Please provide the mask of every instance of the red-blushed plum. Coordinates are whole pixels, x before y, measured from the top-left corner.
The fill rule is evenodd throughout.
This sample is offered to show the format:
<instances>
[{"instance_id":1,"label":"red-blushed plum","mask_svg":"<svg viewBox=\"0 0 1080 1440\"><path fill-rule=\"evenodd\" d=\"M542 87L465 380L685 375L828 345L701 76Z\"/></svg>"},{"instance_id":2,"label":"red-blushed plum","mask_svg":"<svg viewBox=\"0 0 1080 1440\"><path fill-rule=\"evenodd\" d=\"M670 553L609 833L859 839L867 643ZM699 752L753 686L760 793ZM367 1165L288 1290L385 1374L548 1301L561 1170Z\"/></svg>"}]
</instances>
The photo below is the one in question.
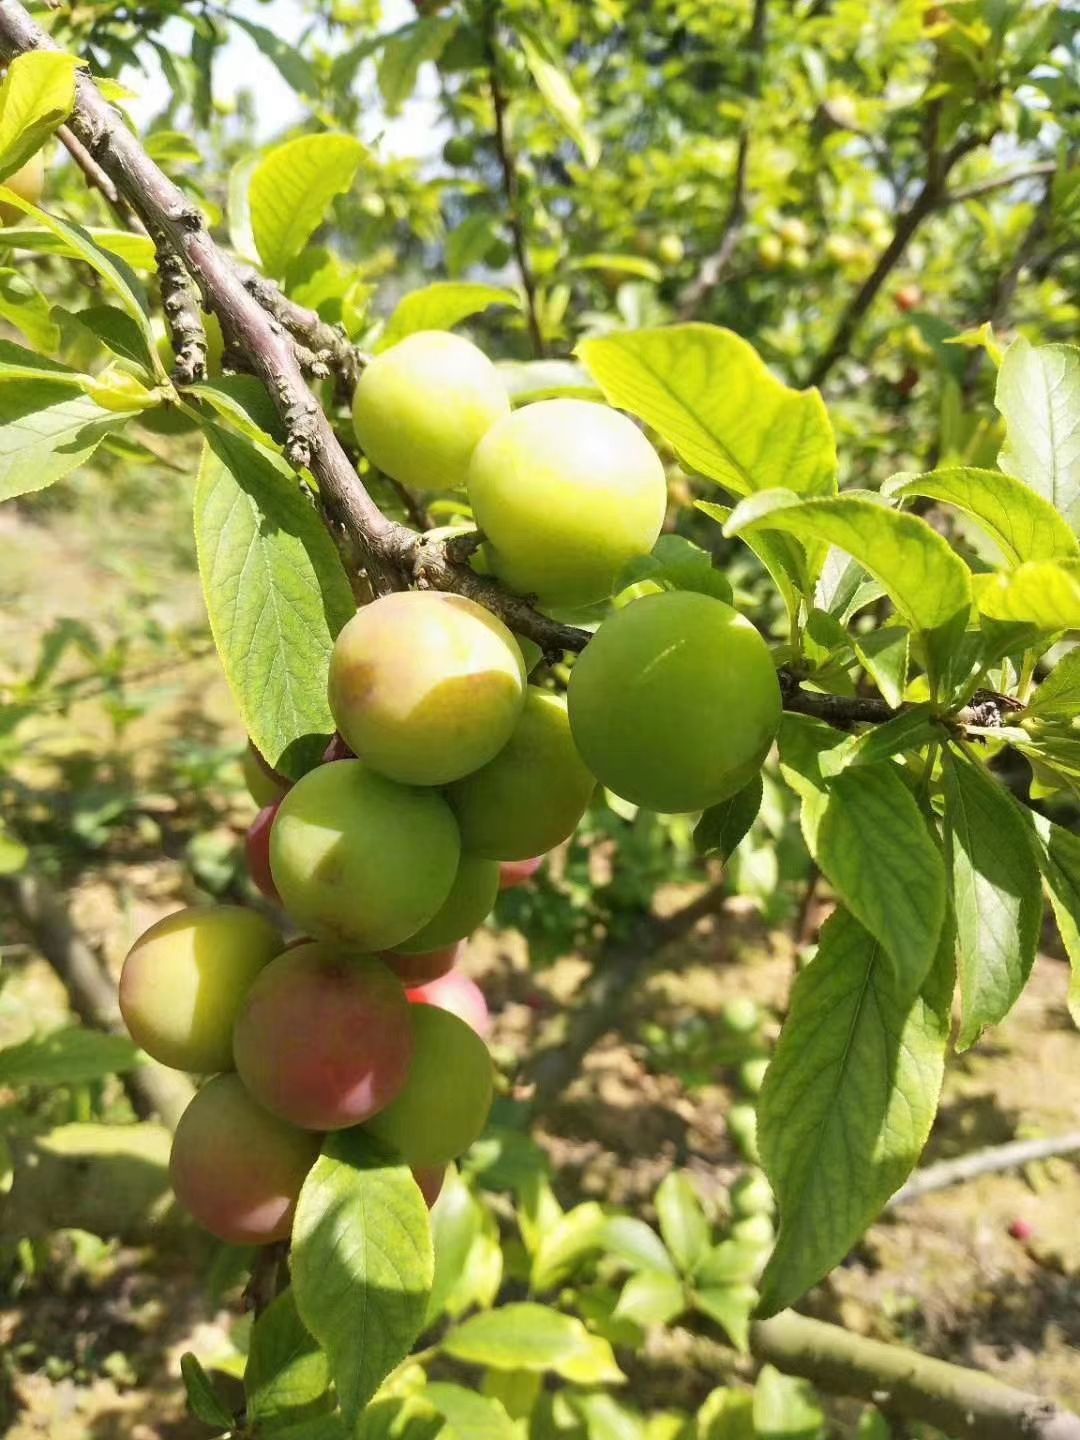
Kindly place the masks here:
<instances>
[{"instance_id":1,"label":"red-blushed plum","mask_svg":"<svg viewBox=\"0 0 1080 1440\"><path fill-rule=\"evenodd\" d=\"M610 597L620 573L630 560L650 552L660 532L667 504L666 478L661 460L649 441L629 418L608 406L564 397L525 405L490 429L477 446L469 468L468 491L477 525L485 537L485 554L494 574L519 595L535 595L544 607L579 607Z\"/></svg>"},{"instance_id":2,"label":"red-blushed plum","mask_svg":"<svg viewBox=\"0 0 1080 1440\"><path fill-rule=\"evenodd\" d=\"M499 885L499 862L463 852L451 892L441 908L428 924L393 949L401 955L428 953L441 949L468 936L488 917L494 905Z\"/></svg>"},{"instance_id":3,"label":"red-blushed plum","mask_svg":"<svg viewBox=\"0 0 1080 1440\"><path fill-rule=\"evenodd\" d=\"M241 759L245 783L255 803L261 808L275 803L283 797L290 787L291 782L274 770L264 758L250 740Z\"/></svg>"},{"instance_id":4,"label":"red-blushed plum","mask_svg":"<svg viewBox=\"0 0 1080 1440\"><path fill-rule=\"evenodd\" d=\"M775 668L767 645L751 623L723 601L699 592L671 591L638 598L606 619L575 663L568 687L569 721L578 750L599 780L621 798L659 812L676 813L700 810L724 800L750 781L764 760L781 720L781 697Z\"/></svg>"},{"instance_id":5,"label":"red-blushed plum","mask_svg":"<svg viewBox=\"0 0 1080 1440\"><path fill-rule=\"evenodd\" d=\"M412 1062L406 1083L396 1098L367 1122L365 1128L402 1157L413 1169L442 1165L462 1154L478 1138L487 1120L493 1094L494 1066L483 1040L457 1016L433 1005L410 1005L414 1043Z\"/></svg>"},{"instance_id":6,"label":"red-blushed plum","mask_svg":"<svg viewBox=\"0 0 1080 1440\"><path fill-rule=\"evenodd\" d=\"M413 1175L429 1210L433 1207L438 1199L444 1185L446 1174L446 1165L441 1165L426 1167L418 1167L413 1169Z\"/></svg>"},{"instance_id":7,"label":"red-blushed plum","mask_svg":"<svg viewBox=\"0 0 1080 1440\"><path fill-rule=\"evenodd\" d=\"M510 412L510 402L497 370L480 349L462 337L443 331L419 331L410 335L369 361L360 377L353 400L353 423L362 449L375 466L403 484L423 491L463 488L472 451L491 426Z\"/></svg>"},{"instance_id":8,"label":"red-blushed plum","mask_svg":"<svg viewBox=\"0 0 1080 1440\"><path fill-rule=\"evenodd\" d=\"M522 860L501 862L499 868L499 891L515 888L532 881L542 865L545 856L536 856Z\"/></svg>"},{"instance_id":9,"label":"red-blushed plum","mask_svg":"<svg viewBox=\"0 0 1080 1440\"><path fill-rule=\"evenodd\" d=\"M404 985L409 987L424 984L445 975L453 968L464 945L459 941L434 951L416 954L400 953L392 951L380 952L380 957Z\"/></svg>"},{"instance_id":10,"label":"red-blushed plum","mask_svg":"<svg viewBox=\"0 0 1080 1440\"><path fill-rule=\"evenodd\" d=\"M284 906L300 928L322 938L347 942L368 952L391 948L408 939L435 916L450 894L461 857L457 826L448 804L437 791L407 787L378 774L358 760L344 760L314 768L294 785L282 802L271 832L271 871Z\"/></svg>"},{"instance_id":11,"label":"red-blushed plum","mask_svg":"<svg viewBox=\"0 0 1080 1440\"><path fill-rule=\"evenodd\" d=\"M258 974L283 948L278 930L258 913L238 906L218 905L184 909L155 923L135 942L124 962L119 985L119 1005L128 1029L135 1042L154 1058L171 1067L201 1074L232 1069L232 1027L242 1000Z\"/></svg>"},{"instance_id":12,"label":"red-blushed plum","mask_svg":"<svg viewBox=\"0 0 1080 1440\"><path fill-rule=\"evenodd\" d=\"M201 1226L223 1241L239 1245L268 1243L288 1237L299 1191L318 1154L321 1137L285 1123L255 1103L236 1075L220 1075L207 1082L195 1095L181 1117L174 1136L169 1173L177 1199Z\"/></svg>"},{"instance_id":13,"label":"red-blushed plum","mask_svg":"<svg viewBox=\"0 0 1080 1440\"><path fill-rule=\"evenodd\" d=\"M45 178L44 153L39 150L21 167L0 183L11 190L22 199L35 205L39 205L44 191ZM23 218L23 212L14 206L0 204L0 224L13 225Z\"/></svg>"},{"instance_id":14,"label":"red-blushed plum","mask_svg":"<svg viewBox=\"0 0 1080 1440\"><path fill-rule=\"evenodd\" d=\"M312 942L289 950L270 964L248 992L234 1027L234 1055L237 1071L252 1096L270 1112L304 1129L327 1131L361 1123L394 1100L407 1080L413 1048L410 1008L401 983L380 960L325 943Z\"/></svg>"},{"instance_id":15,"label":"red-blushed plum","mask_svg":"<svg viewBox=\"0 0 1080 1440\"><path fill-rule=\"evenodd\" d=\"M530 686L520 721L506 747L485 766L451 785L447 792L460 829L462 847L466 852L497 860L523 860L552 848L573 833L595 788L595 780L573 744L565 701L555 694Z\"/></svg>"},{"instance_id":16,"label":"red-blushed plum","mask_svg":"<svg viewBox=\"0 0 1080 1440\"><path fill-rule=\"evenodd\" d=\"M491 612L461 596L430 591L390 593L361 608L336 637L330 661L327 697L339 731L353 751L371 768L401 783L439 786L469 773L490 760L508 741L524 704L525 670L521 652L511 632Z\"/></svg>"},{"instance_id":17,"label":"red-blushed plum","mask_svg":"<svg viewBox=\"0 0 1080 1440\"><path fill-rule=\"evenodd\" d=\"M280 802L276 802L261 809L249 828L245 840L245 851L249 874L253 882L263 895L276 902L280 902L280 897L274 884L270 866L270 835Z\"/></svg>"},{"instance_id":18,"label":"red-blushed plum","mask_svg":"<svg viewBox=\"0 0 1080 1440\"><path fill-rule=\"evenodd\" d=\"M432 1005L456 1015L484 1039L491 1031L491 1018L485 997L476 982L459 970L453 969L444 975L422 985L408 989L407 996L411 1004Z\"/></svg>"}]
</instances>

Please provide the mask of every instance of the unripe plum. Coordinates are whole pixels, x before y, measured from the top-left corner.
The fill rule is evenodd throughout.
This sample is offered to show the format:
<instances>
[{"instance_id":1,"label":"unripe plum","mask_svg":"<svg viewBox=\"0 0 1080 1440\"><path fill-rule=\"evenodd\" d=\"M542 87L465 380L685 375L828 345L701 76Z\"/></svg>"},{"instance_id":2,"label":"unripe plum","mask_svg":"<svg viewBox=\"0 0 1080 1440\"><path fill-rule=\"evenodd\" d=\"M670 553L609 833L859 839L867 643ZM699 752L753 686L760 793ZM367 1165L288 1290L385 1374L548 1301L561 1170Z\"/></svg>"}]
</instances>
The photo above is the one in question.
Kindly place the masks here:
<instances>
[{"instance_id":1,"label":"unripe plum","mask_svg":"<svg viewBox=\"0 0 1080 1440\"><path fill-rule=\"evenodd\" d=\"M504 749L484 767L449 786L448 795L459 825L462 847L470 853L500 860L522 860L549 850L571 834L585 810L596 784L572 740L565 701L558 695L529 686L520 722Z\"/></svg>"},{"instance_id":2,"label":"unripe plum","mask_svg":"<svg viewBox=\"0 0 1080 1440\"><path fill-rule=\"evenodd\" d=\"M749 621L721 600L699 592L671 591L638 598L606 620L574 665L568 689L570 722L577 747L600 781L625 800L664 813L697 811L725 799L746 784L763 762L781 719L781 693L768 647Z\"/></svg>"},{"instance_id":3,"label":"unripe plum","mask_svg":"<svg viewBox=\"0 0 1080 1440\"><path fill-rule=\"evenodd\" d=\"M274 1114L303 1128L324 1131L360 1124L393 1100L406 1082L413 1050L410 1009L400 982L380 960L314 941L289 950L266 968L247 994L234 1028L234 1054L237 1071L254 1098Z\"/></svg>"},{"instance_id":4,"label":"unripe plum","mask_svg":"<svg viewBox=\"0 0 1080 1440\"><path fill-rule=\"evenodd\" d=\"M40 203L44 189L45 177L44 154L39 150L21 167L0 183L8 188L21 198L35 205ZM23 218L23 212L12 205L0 205L0 224L13 225Z\"/></svg>"},{"instance_id":5,"label":"unripe plum","mask_svg":"<svg viewBox=\"0 0 1080 1440\"><path fill-rule=\"evenodd\" d=\"M282 949L282 939L273 925L253 911L236 906L222 905L184 909L152 925L136 942L125 959L119 984L119 1005L133 1040L155 1059L171 1067L203 1074L232 1068L232 1026L242 1000L258 974Z\"/></svg>"},{"instance_id":6,"label":"unripe plum","mask_svg":"<svg viewBox=\"0 0 1080 1440\"><path fill-rule=\"evenodd\" d=\"M441 949L466 937L485 920L493 908L499 885L499 865L497 861L469 854L463 852L449 896L432 920L415 934L394 949L400 954L416 955Z\"/></svg>"},{"instance_id":7,"label":"unripe plum","mask_svg":"<svg viewBox=\"0 0 1080 1440\"><path fill-rule=\"evenodd\" d=\"M685 248L681 237L675 232L665 232L659 238L657 244L657 257L664 264L668 266L679 266L685 257Z\"/></svg>"},{"instance_id":8,"label":"unripe plum","mask_svg":"<svg viewBox=\"0 0 1080 1440\"><path fill-rule=\"evenodd\" d=\"M453 969L446 974L427 983L408 990L407 997L410 1003L431 1005L454 1014L482 1037L486 1037L491 1031L491 1018L485 997L476 982L459 970Z\"/></svg>"},{"instance_id":9,"label":"unripe plum","mask_svg":"<svg viewBox=\"0 0 1080 1440\"><path fill-rule=\"evenodd\" d=\"M261 809L248 830L245 841L245 851L249 873L253 882L263 895L274 902L280 902L280 897L275 886L270 868L270 835L280 802L276 802Z\"/></svg>"},{"instance_id":10,"label":"unripe plum","mask_svg":"<svg viewBox=\"0 0 1080 1440\"><path fill-rule=\"evenodd\" d=\"M282 798L292 783L273 769L256 748L253 743L249 740L241 762L245 783L255 803L261 808L271 805Z\"/></svg>"},{"instance_id":11,"label":"unripe plum","mask_svg":"<svg viewBox=\"0 0 1080 1440\"><path fill-rule=\"evenodd\" d=\"M461 854L456 823L447 803L437 792L403 786L376 773L356 759L316 767L295 784L282 802L271 833L271 870L283 903L299 927L321 938L349 941L365 951L388 949L406 940L432 919L450 894Z\"/></svg>"},{"instance_id":12,"label":"unripe plum","mask_svg":"<svg viewBox=\"0 0 1080 1440\"><path fill-rule=\"evenodd\" d=\"M511 403L497 371L480 349L464 338L445 331L422 331L410 335L368 362L356 387L353 405L354 427L361 447L374 465L401 483L424 491L463 488L473 449L492 425L508 414Z\"/></svg>"},{"instance_id":13,"label":"unripe plum","mask_svg":"<svg viewBox=\"0 0 1080 1440\"><path fill-rule=\"evenodd\" d=\"M565 397L528 404L494 426L477 445L469 470L468 489L476 521L486 538L485 551L493 573L518 594L533 595L545 606L577 607L607 598L628 561L650 552L659 534L667 503L666 475L655 449L630 418L604 405Z\"/></svg>"},{"instance_id":14,"label":"unripe plum","mask_svg":"<svg viewBox=\"0 0 1080 1440\"><path fill-rule=\"evenodd\" d=\"M421 986L444 976L454 967L462 948L460 941L433 951L415 954L398 953L393 951L380 952L380 957L404 986Z\"/></svg>"},{"instance_id":15,"label":"unripe plum","mask_svg":"<svg viewBox=\"0 0 1080 1440\"><path fill-rule=\"evenodd\" d=\"M406 1083L396 1099L369 1120L365 1128L399 1154L409 1166L424 1168L446 1163L463 1153L478 1138L487 1120L493 1095L494 1066L484 1043L466 1023L444 1009L428 1005L414 1005L410 1007L414 1042L412 1063Z\"/></svg>"},{"instance_id":16,"label":"unripe plum","mask_svg":"<svg viewBox=\"0 0 1080 1440\"><path fill-rule=\"evenodd\" d=\"M288 1237L299 1191L319 1152L320 1137L289 1125L266 1111L251 1098L236 1075L219 1075L200 1089L181 1116L173 1141L169 1175L178 1200L199 1224L222 1241L240 1245L269 1243Z\"/></svg>"},{"instance_id":17,"label":"unripe plum","mask_svg":"<svg viewBox=\"0 0 1080 1440\"><path fill-rule=\"evenodd\" d=\"M732 1187L730 1194L733 1213L738 1218L746 1218L753 1215L762 1214L771 1215L775 1210L775 1200L769 1183L763 1172L755 1170L738 1179Z\"/></svg>"},{"instance_id":18,"label":"unripe plum","mask_svg":"<svg viewBox=\"0 0 1080 1440\"><path fill-rule=\"evenodd\" d=\"M499 868L499 891L515 888L531 881L542 865L545 856L536 856L518 861L501 862Z\"/></svg>"},{"instance_id":19,"label":"unripe plum","mask_svg":"<svg viewBox=\"0 0 1080 1440\"><path fill-rule=\"evenodd\" d=\"M510 631L491 612L463 597L446 593L413 591L388 594L360 609L337 636L330 659L328 701L341 735L366 764L399 783L440 786L466 775L492 759L509 739L522 709L526 682L523 657Z\"/></svg>"}]
</instances>

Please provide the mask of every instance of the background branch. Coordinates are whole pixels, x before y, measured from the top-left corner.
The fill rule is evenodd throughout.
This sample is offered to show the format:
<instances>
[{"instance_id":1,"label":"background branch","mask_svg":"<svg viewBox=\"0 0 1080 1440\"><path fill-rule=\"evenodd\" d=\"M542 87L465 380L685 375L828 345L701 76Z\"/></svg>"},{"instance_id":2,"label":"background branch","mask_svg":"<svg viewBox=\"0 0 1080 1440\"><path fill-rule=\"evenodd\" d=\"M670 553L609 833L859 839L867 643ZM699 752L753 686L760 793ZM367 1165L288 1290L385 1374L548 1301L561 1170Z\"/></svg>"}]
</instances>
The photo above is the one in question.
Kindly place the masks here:
<instances>
[{"instance_id":1,"label":"background branch","mask_svg":"<svg viewBox=\"0 0 1080 1440\"><path fill-rule=\"evenodd\" d=\"M1057 1136L1014 1142L984 1149L916 1171L905 1185L891 1197L887 1209L893 1209L928 1194L990 1174L1020 1168L1030 1163L1080 1152L1080 1129Z\"/></svg>"}]
</instances>

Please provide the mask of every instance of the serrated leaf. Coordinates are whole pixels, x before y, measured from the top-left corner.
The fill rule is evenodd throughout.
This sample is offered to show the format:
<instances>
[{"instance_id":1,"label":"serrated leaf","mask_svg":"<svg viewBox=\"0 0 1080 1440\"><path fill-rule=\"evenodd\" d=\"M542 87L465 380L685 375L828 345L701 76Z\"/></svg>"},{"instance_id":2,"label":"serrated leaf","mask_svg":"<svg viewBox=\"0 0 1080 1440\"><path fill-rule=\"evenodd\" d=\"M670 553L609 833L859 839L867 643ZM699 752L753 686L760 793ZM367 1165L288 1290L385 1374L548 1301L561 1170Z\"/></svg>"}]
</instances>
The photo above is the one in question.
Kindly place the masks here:
<instances>
[{"instance_id":1,"label":"serrated leaf","mask_svg":"<svg viewBox=\"0 0 1080 1440\"><path fill-rule=\"evenodd\" d=\"M1059 660L1054 668L1039 686L1027 707L1027 713L1045 719L1070 719L1080 713L1080 646L1076 646Z\"/></svg>"},{"instance_id":2,"label":"serrated leaf","mask_svg":"<svg viewBox=\"0 0 1080 1440\"><path fill-rule=\"evenodd\" d=\"M971 575L947 541L918 517L893 510L873 500L847 494L805 500L790 492L774 491L742 501L733 512L724 531L730 535L758 529L782 529L804 540L826 541L847 552L884 586L902 618L922 636L931 682L952 682L956 650L970 615L972 599Z\"/></svg>"},{"instance_id":3,"label":"serrated leaf","mask_svg":"<svg viewBox=\"0 0 1080 1440\"><path fill-rule=\"evenodd\" d=\"M296 779L317 761L334 726L326 697L326 680L333 638L356 610L352 593L335 546L314 509L301 494L297 479L282 459L249 440L204 421L206 445L196 487L195 527L200 576L214 640L243 722L257 749L280 771Z\"/></svg>"},{"instance_id":4,"label":"serrated leaf","mask_svg":"<svg viewBox=\"0 0 1080 1440\"><path fill-rule=\"evenodd\" d=\"M827 778L834 777L852 765L874 764L923 747L942 738L944 733L936 722L929 705L913 705L887 720L848 737L839 745L823 753L821 757L821 773Z\"/></svg>"},{"instance_id":5,"label":"serrated leaf","mask_svg":"<svg viewBox=\"0 0 1080 1440\"><path fill-rule=\"evenodd\" d=\"M16 56L8 63L7 73L0 87L0 183L23 165L70 114L75 102L75 74L87 62L68 53L40 50Z\"/></svg>"},{"instance_id":6,"label":"serrated leaf","mask_svg":"<svg viewBox=\"0 0 1080 1440\"><path fill-rule=\"evenodd\" d=\"M708 1287L695 1290L692 1297L695 1308L716 1322L723 1330L736 1349L745 1353L749 1346L749 1322L757 1301L757 1291L750 1283L720 1287Z\"/></svg>"},{"instance_id":7,"label":"serrated leaf","mask_svg":"<svg viewBox=\"0 0 1080 1440\"><path fill-rule=\"evenodd\" d=\"M705 856L716 855L725 863L748 833L757 817L763 799L763 783L759 773L749 783L728 799L707 809L702 815L694 830L694 845L698 853Z\"/></svg>"},{"instance_id":8,"label":"serrated leaf","mask_svg":"<svg viewBox=\"0 0 1080 1440\"><path fill-rule=\"evenodd\" d=\"M801 392L790 389L773 376L752 346L731 331L709 325L689 324L617 334L583 341L576 352L603 390L609 402L640 417L672 445L686 465L741 496L780 486L804 494L827 494L836 488L835 438L821 396L816 390Z\"/></svg>"},{"instance_id":9,"label":"serrated leaf","mask_svg":"<svg viewBox=\"0 0 1080 1440\"><path fill-rule=\"evenodd\" d=\"M797 632L802 608L801 597L811 595L814 589L814 578L812 572L818 568L822 558L820 554L815 555L812 562L802 544L794 537L779 531L761 531L743 537L746 544L758 558L777 586L788 613L789 625L792 635ZM694 506L723 527L731 514L731 507L698 500Z\"/></svg>"},{"instance_id":10,"label":"serrated leaf","mask_svg":"<svg viewBox=\"0 0 1080 1440\"><path fill-rule=\"evenodd\" d=\"M528 66L538 89L558 122L578 148L587 166L591 169L598 163L600 152L599 144L586 127L584 116L584 105L551 42L534 27L526 24L519 17L515 28Z\"/></svg>"},{"instance_id":11,"label":"serrated leaf","mask_svg":"<svg viewBox=\"0 0 1080 1440\"><path fill-rule=\"evenodd\" d=\"M1001 469L1021 480L1057 509L1074 531L1080 530L1080 348L1063 345L1033 346L1021 336L1007 349L998 374L995 402L1006 422L1006 440L998 459Z\"/></svg>"},{"instance_id":12,"label":"serrated leaf","mask_svg":"<svg viewBox=\"0 0 1080 1440\"><path fill-rule=\"evenodd\" d=\"M423 1325L433 1274L433 1257L428 1214L420 1192L407 1166L388 1164L384 1153L360 1130L346 1130L329 1136L301 1191L293 1227L292 1264L293 1289L301 1321L327 1352L343 1416L351 1426L389 1372L407 1356Z\"/></svg>"},{"instance_id":13,"label":"serrated leaf","mask_svg":"<svg viewBox=\"0 0 1080 1440\"><path fill-rule=\"evenodd\" d=\"M1041 886L1027 826L1015 803L981 765L947 752L944 758L944 829L952 881L963 1017L957 1041L959 1051L970 1047L988 1026L1000 1023L1020 995L1034 963L1042 915Z\"/></svg>"},{"instance_id":14,"label":"serrated leaf","mask_svg":"<svg viewBox=\"0 0 1080 1440\"><path fill-rule=\"evenodd\" d=\"M270 276L282 276L287 265L299 254L326 217L334 198L350 189L367 149L358 139L342 134L318 133L291 140L268 151L252 174L249 192L251 225L262 264Z\"/></svg>"},{"instance_id":15,"label":"serrated leaf","mask_svg":"<svg viewBox=\"0 0 1080 1440\"><path fill-rule=\"evenodd\" d=\"M259 1430L279 1429L317 1416L334 1408L328 1358L300 1319L291 1287L276 1297L256 1319L252 1328L244 1377L247 1418Z\"/></svg>"},{"instance_id":16,"label":"serrated leaf","mask_svg":"<svg viewBox=\"0 0 1080 1440\"><path fill-rule=\"evenodd\" d=\"M1080 837L1039 815L1029 811L1029 817L1038 841L1037 856L1066 953L1071 963L1071 978L1068 996L1069 1011L1075 1024L1080 1028Z\"/></svg>"},{"instance_id":17,"label":"serrated leaf","mask_svg":"<svg viewBox=\"0 0 1080 1440\"><path fill-rule=\"evenodd\" d=\"M655 1202L661 1233L666 1247L680 1272L685 1275L693 1274L709 1249L709 1227L697 1192L687 1176L677 1171L671 1171L665 1178L657 1190Z\"/></svg>"},{"instance_id":18,"label":"serrated leaf","mask_svg":"<svg viewBox=\"0 0 1080 1440\"><path fill-rule=\"evenodd\" d=\"M1076 562L1027 562L1008 573L986 574L973 577L974 597L980 612L993 620L1032 625L1045 634L1080 628L1080 563Z\"/></svg>"},{"instance_id":19,"label":"serrated leaf","mask_svg":"<svg viewBox=\"0 0 1080 1440\"><path fill-rule=\"evenodd\" d=\"M474 1315L449 1332L441 1344L446 1353L466 1363L505 1370L550 1371L585 1385L623 1379L607 1341L590 1334L580 1320L536 1303L519 1302Z\"/></svg>"},{"instance_id":20,"label":"serrated leaf","mask_svg":"<svg viewBox=\"0 0 1080 1440\"><path fill-rule=\"evenodd\" d=\"M779 1205L780 1225L776 1246L760 1282L760 1314L771 1315L794 1302L846 1255L918 1161L935 1115L943 1076L953 978L950 932L920 994L913 999L898 992L894 971L876 941L847 911L837 910L822 929L816 956L796 980L787 1017L759 1099L759 1142L764 1166Z\"/></svg>"},{"instance_id":21,"label":"serrated leaf","mask_svg":"<svg viewBox=\"0 0 1080 1440\"><path fill-rule=\"evenodd\" d=\"M424 1400L435 1408L448 1422L441 1434L445 1440L517 1440L517 1431L503 1405L496 1399L448 1382L434 1382L427 1385L422 1392Z\"/></svg>"},{"instance_id":22,"label":"serrated leaf","mask_svg":"<svg viewBox=\"0 0 1080 1440\"><path fill-rule=\"evenodd\" d=\"M86 463L106 434L123 426L128 416L104 408L85 395L74 393L67 383L44 380L17 380L0 385L0 501L46 488Z\"/></svg>"},{"instance_id":23,"label":"serrated leaf","mask_svg":"<svg viewBox=\"0 0 1080 1440\"><path fill-rule=\"evenodd\" d=\"M853 637L853 643L857 658L870 676L886 703L895 708L902 703L907 683L910 653L910 633L905 625L895 624L881 627Z\"/></svg>"},{"instance_id":24,"label":"serrated leaf","mask_svg":"<svg viewBox=\"0 0 1080 1440\"><path fill-rule=\"evenodd\" d=\"M218 1395L197 1357L191 1352L186 1352L180 1359L180 1370L190 1409L196 1417L219 1432L232 1430L233 1418L228 1409Z\"/></svg>"},{"instance_id":25,"label":"serrated leaf","mask_svg":"<svg viewBox=\"0 0 1080 1440\"><path fill-rule=\"evenodd\" d=\"M458 27L458 17L430 15L422 17L386 38L377 67L378 84L388 115L395 115L411 96L416 86L420 66L426 62L436 60Z\"/></svg>"},{"instance_id":26,"label":"serrated leaf","mask_svg":"<svg viewBox=\"0 0 1080 1440\"><path fill-rule=\"evenodd\" d=\"M1074 556L1080 553L1080 544L1057 509L1022 481L999 471L960 467L942 469L912 477L904 475L883 485L881 493L895 500L919 496L949 504L975 519L1000 549L1007 564Z\"/></svg>"},{"instance_id":27,"label":"serrated leaf","mask_svg":"<svg viewBox=\"0 0 1080 1440\"><path fill-rule=\"evenodd\" d=\"M104 346L115 354L133 361L152 377L155 369L155 353L148 344L141 328L127 313L113 306L99 305L85 308L73 313L73 318L97 338Z\"/></svg>"},{"instance_id":28,"label":"serrated leaf","mask_svg":"<svg viewBox=\"0 0 1080 1440\"><path fill-rule=\"evenodd\" d=\"M496 305L519 306L519 301L515 293L504 288L475 283L459 282L435 282L405 296L397 306L376 348L380 350L388 348L410 334L426 330L451 330L463 320Z\"/></svg>"},{"instance_id":29,"label":"serrated leaf","mask_svg":"<svg viewBox=\"0 0 1080 1440\"><path fill-rule=\"evenodd\" d=\"M687 1307L682 1282L669 1272L646 1270L631 1275L624 1286L613 1313L613 1318L633 1321L644 1328L671 1323Z\"/></svg>"},{"instance_id":30,"label":"serrated leaf","mask_svg":"<svg viewBox=\"0 0 1080 1440\"><path fill-rule=\"evenodd\" d=\"M78 1026L71 1026L0 1049L0 1085L10 1086L83 1084L126 1072L142 1062L135 1045L125 1037L111 1035Z\"/></svg>"}]
</instances>

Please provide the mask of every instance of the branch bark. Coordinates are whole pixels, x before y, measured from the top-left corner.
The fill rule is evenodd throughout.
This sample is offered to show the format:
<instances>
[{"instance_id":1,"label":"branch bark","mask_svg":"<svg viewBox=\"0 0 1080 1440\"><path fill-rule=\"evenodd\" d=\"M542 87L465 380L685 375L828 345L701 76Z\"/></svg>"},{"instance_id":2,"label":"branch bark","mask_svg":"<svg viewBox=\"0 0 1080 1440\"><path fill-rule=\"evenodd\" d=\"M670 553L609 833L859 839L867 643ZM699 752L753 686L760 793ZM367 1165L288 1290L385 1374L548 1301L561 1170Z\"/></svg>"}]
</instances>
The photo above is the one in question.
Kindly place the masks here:
<instances>
[{"instance_id":1,"label":"branch bark","mask_svg":"<svg viewBox=\"0 0 1080 1440\"><path fill-rule=\"evenodd\" d=\"M906 1348L864 1338L837 1327L788 1311L751 1326L750 1342L752 1354L789 1374L803 1377L833 1392L870 1400L888 1414L929 1423L956 1440L1080 1440L1080 1417L1034 1395L1011 1387L981 1372L924 1356Z\"/></svg>"},{"instance_id":2,"label":"branch bark","mask_svg":"<svg viewBox=\"0 0 1080 1440\"><path fill-rule=\"evenodd\" d=\"M1014 1169L1039 1161L1080 1152L1080 1129L1057 1136L1014 1142L984 1149L916 1171L905 1185L893 1195L886 1209L896 1208L933 1192L988 1175Z\"/></svg>"}]
</instances>

